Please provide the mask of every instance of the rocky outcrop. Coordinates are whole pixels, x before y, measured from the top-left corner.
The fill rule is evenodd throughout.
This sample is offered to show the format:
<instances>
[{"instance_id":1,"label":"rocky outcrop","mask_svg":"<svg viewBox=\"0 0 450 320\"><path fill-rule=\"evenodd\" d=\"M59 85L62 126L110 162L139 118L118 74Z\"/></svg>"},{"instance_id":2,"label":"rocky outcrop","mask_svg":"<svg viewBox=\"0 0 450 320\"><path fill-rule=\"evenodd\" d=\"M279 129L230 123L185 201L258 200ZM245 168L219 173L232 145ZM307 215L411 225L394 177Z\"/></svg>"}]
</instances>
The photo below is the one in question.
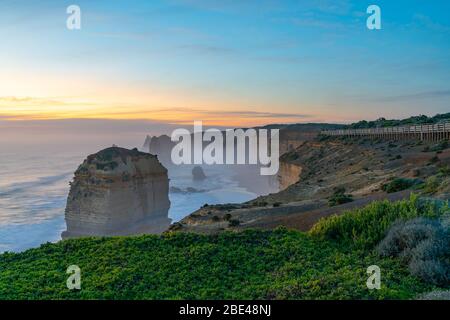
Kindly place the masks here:
<instances>
[{"instance_id":1,"label":"rocky outcrop","mask_svg":"<svg viewBox=\"0 0 450 320\"><path fill-rule=\"evenodd\" d=\"M193 180L198 181L199 181L203 180L207 178L202 168L203 167L197 166L193 168L192 172Z\"/></svg>"},{"instance_id":2,"label":"rocky outcrop","mask_svg":"<svg viewBox=\"0 0 450 320\"><path fill-rule=\"evenodd\" d=\"M283 190L299 181L301 172L302 172L302 168L300 165L292 163L281 161L280 162L280 166L278 174L278 178L280 190Z\"/></svg>"},{"instance_id":3,"label":"rocky outcrop","mask_svg":"<svg viewBox=\"0 0 450 320\"><path fill-rule=\"evenodd\" d=\"M116 147L112 147L89 156L76 171L69 193L65 214L67 229L61 236L67 238L86 236L108 236L163 232L171 223L168 214L170 203L168 196L169 182L166 168L159 162L156 156L141 152L136 149L130 150Z\"/></svg>"},{"instance_id":4,"label":"rocky outcrop","mask_svg":"<svg viewBox=\"0 0 450 320\"><path fill-rule=\"evenodd\" d=\"M152 136L154 137L147 136L143 146L143 148L145 151L158 156L159 161L166 167L169 167L173 165L171 158L171 152L176 143L172 142L170 137L166 135L162 135L160 136Z\"/></svg>"}]
</instances>

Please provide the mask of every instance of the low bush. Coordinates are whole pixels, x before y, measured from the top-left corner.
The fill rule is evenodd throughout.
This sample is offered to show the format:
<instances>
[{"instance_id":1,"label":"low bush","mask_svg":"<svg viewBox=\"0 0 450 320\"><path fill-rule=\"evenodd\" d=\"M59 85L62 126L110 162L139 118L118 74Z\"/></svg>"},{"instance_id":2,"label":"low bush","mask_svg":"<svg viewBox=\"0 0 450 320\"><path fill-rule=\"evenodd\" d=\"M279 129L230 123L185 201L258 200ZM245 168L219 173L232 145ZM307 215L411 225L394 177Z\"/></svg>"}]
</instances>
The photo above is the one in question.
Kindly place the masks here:
<instances>
[{"instance_id":1,"label":"low bush","mask_svg":"<svg viewBox=\"0 0 450 320\"><path fill-rule=\"evenodd\" d=\"M400 221L392 226L387 235L380 243L377 248L378 253L383 256L398 256L408 261L412 258L412 249L416 248L418 244L427 239L435 237L437 233L442 233L442 226L438 221L424 218L416 218L406 222Z\"/></svg>"},{"instance_id":2,"label":"low bush","mask_svg":"<svg viewBox=\"0 0 450 320\"><path fill-rule=\"evenodd\" d=\"M344 188L340 187L342 188L337 188L332 196L328 199L328 203L330 207L331 207L347 203L354 201L352 195L348 194L345 193L345 188Z\"/></svg>"},{"instance_id":3,"label":"low bush","mask_svg":"<svg viewBox=\"0 0 450 320\"><path fill-rule=\"evenodd\" d=\"M407 220L419 217L437 218L450 211L446 203L421 199L413 193L409 199L396 202L382 201L374 202L363 208L347 212L343 214L321 219L310 231L310 234L318 238L325 238L357 248L373 248L382 240L393 223L400 219Z\"/></svg>"},{"instance_id":4,"label":"low bush","mask_svg":"<svg viewBox=\"0 0 450 320\"><path fill-rule=\"evenodd\" d=\"M434 176L431 176L426 180L424 185L423 188L423 192L428 194L432 194L437 192L440 186L441 182L441 181L438 177Z\"/></svg>"},{"instance_id":5,"label":"low bush","mask_svg":"<svg viewBox=\"0 0 450 320\"><path fill-rule=\"evenodd\" d=\"M382 256L387 257L399 257L402 261L406 263L411 274L420 278L428 283L439 285L443 285L450 284L450 245L450 231L437 219L416 218L406 222L400 221L392 226L387 235L380 243L377 248L377 252Z\"/></svg>"},{"instance_id":6,"label":"low bush","mask_svg":"<svg viewBox=\"0 0 450 320\"><path fill-rule=\"evenodd\" d=\"M430 150L436 152L441 152L449 147L449 142L446 140L444 140L440 142L432 147Z\"/></svg>"},{"instance_id":7,"label":"low bush","mask_svg":"<svg viewBox=\"0 0 450 320\"><path fill-rule=\"evenodd\" d=\"M232 219L230 220L229 221L229 227L235 227L240 225L240 221L236 219Z\"/></svg>"},{"instance_id":8,"label":"low bush","mask_svg":"<svg viewBox=\"0 0 450 320\"><path fill-rule=\"evenodd\" d=\"M241 300L290 299L326 300L361 299L410 299L435 288L410 275L402 264L395 259L385 259L369 252L347 251L329 241L318 241L301 232L280 228L266 231L248 230L241 232L223 232L213 235L207 235L173 232L159 236L149 235L126 237L74 239L46 245L20 253L5 253L0 255L0 299L43 300L128 300L132 299L143 300L208 300L212 299ZM383 271L381 290L367 290L367 265L378 264ZM66 284L68 276L65 269L75 263L82 269L82 290L68 290Z\"/></svg>"},{"instance_id":9,"label":"low bush","mask_svg":"<svg viewBox=\"0 0 450 320\"><path fill-rule=\"evenodd\" d=\"M450 176L450 168L447 164L446 166L444 166L440 168L439 169L439 174L445 177L446 177Z\"/></svg>"},{"instance_id":10,"label":"low bush","mask_svg":"<svg viewBox=\"0 0 450 320\"><path fill-rule=\"evenodd\" d=\"M394 179L388 183L387 183L382 186L382 190L388 193L392 193L402 191L410 188L415 185L419 183L419 180L415 179L400 178L396 178Z\"/></svg>"}]
</instances>

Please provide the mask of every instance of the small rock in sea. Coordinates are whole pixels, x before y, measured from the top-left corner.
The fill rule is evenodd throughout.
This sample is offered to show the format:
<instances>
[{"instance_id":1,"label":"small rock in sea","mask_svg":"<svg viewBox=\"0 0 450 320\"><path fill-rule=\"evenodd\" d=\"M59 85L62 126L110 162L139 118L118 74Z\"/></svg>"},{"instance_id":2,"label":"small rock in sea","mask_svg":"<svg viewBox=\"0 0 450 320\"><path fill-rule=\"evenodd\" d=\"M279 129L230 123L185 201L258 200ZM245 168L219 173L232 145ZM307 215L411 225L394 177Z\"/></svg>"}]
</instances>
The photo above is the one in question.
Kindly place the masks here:
<instances>
[{"instance_id":1,"label":"small rock in sea","mask_svg":"<svg viewBox=\"0 0 450 320\"><path fill-rule=\"evenodd\" d=\"M197 180L202 180L206 179L206 176L203 170L200 166L195 166L192 171L193 179L199 181Z\"/></svg>"}]
</instances>

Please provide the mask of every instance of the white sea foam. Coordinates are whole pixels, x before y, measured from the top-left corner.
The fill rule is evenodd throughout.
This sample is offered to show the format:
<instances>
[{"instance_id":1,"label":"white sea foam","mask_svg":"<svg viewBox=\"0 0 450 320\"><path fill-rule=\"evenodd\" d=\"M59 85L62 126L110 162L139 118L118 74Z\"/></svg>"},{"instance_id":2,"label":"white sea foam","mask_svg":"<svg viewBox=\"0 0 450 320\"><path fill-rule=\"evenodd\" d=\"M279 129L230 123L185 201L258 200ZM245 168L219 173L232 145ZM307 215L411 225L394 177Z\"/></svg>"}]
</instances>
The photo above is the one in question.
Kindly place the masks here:
<instances>
[{"instance_id":1,"label":"white sea foam","mask_svg":"<svg viewBox=\"0 0 450 320\"><path fill-rule=\"evenodd\" d=\"M18 154L4 154L0 159L0 252L9 251L21 251L38 246L46 242L54 242L60 240L61 231L65 230L64 212L67 194L69 190L69 183L74 171L88 153L60 154L56 152L50 155L47 153L30 155L24 151L22 155ZM192 181L191 166L177 168L173 168L169 170L170 185L184 189L192 187L205 192L180 194L176 193L170 193L171 207L168 216L174 221L178 221L188 214L196 210L205 204L232 203L247 201L258 195L250 192L240 184L233 169L219 166L205 166L204 169L208 178L203 181ZM254 175L259 175L256 169Z\"/></svg>"}]
</instances>

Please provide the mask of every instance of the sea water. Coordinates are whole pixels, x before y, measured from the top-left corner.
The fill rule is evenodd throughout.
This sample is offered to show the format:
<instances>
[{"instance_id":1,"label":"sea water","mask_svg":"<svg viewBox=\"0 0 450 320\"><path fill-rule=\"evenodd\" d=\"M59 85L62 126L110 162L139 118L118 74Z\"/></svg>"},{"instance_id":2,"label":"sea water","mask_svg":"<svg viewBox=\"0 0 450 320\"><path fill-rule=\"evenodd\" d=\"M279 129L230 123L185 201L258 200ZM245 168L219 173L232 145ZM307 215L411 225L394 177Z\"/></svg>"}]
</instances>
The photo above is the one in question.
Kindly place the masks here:
<instances>
[{"instance_id":1,"label":"sea water","mask_svg":"<svg viewBox=\"0 0 450 320\"><path fill-rule=\"evenodd\" d=\"M52 152L37 149L32 152L25 149L21 151L16 148L14 152L3 151L0 157L0 252L9 251L18 252L35 247L47 242L55 242L61 239L60 235L66 228L64 217L64 211L69 190L69 183L73 177L73 173L89 153L95 153L94 149L81 149L66 151L56 150ZM183 193L170 193L169 197L171 202L169 217L175 222L196 210L205 204L234 203L248 201L259 195L261 191L250 191L248 185L244 188L235 169L219 166L202 167L208 178L202 181L193 181L190 167L174 167L169 170L170 186L185 190L189 187L194 188L199 192Z\"/></svg>"}]
</instances>

